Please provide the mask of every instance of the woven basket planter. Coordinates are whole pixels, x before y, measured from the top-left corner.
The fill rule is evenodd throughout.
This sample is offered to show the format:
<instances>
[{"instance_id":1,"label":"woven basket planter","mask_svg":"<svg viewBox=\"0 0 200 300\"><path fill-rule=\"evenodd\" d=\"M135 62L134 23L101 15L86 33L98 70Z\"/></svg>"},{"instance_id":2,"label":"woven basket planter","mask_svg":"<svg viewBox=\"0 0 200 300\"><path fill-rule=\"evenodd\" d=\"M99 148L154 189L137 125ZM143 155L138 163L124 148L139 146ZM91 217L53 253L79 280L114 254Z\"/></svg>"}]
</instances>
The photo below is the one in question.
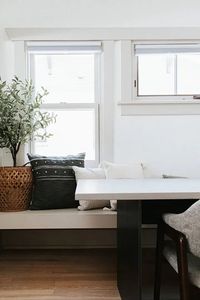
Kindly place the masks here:
<instances>
[{"instance_id":1,"label":"woven basket planter","mask_svg":"<svg viewBox=\"0 0 200 300\"><path fill-rule=\"evenodd\" d=\"M0 211L4 212L13 211L18 211L27 210L29 206L31 196L32 186L32 172L30 167L0 167Z\"/></svg>"}]
</instances>

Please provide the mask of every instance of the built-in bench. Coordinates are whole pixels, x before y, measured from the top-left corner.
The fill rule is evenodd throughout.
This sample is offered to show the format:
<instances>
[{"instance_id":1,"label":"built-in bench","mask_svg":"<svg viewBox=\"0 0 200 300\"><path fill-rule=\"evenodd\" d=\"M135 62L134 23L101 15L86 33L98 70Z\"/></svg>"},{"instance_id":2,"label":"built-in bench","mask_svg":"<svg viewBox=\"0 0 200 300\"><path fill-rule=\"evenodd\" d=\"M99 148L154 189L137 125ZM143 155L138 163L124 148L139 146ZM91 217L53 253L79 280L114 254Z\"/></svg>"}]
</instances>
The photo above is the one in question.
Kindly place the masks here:
<instances>
[{"instance_id":1,"label":"built-in bench","mask_svg":"<svg viewBox=\"0 0 200 300\"><path fill-rule=\"evenodd\" d=\"M117 228L117 212L108 210L98 209L92 210L80 211L76 208L68 208L66 209L42 210L31 210L16 212L0 212L0 230L7 229L113 229ZM143 201L142 206L142 219L144 224L156 224L161 215L165 212L174 212L179 213L183 211L193 204L195 200L191 200L179 201L175 200L171 202L163 200L161 201L147 200L149 201ZM151 225L143 225L143 227L156 227Z\"/></svg>"},{"instance_id":2,"label":"built-in bench","mask_svg":"<svg viewBox=\"0 0 200 300\"><path fill-rule=\"evenodd\" d=\"M88 243L82 237L91 236L84 232L81 238L79 233L72 238L72 234L71 230L108 230L115 230L117 227L117 213L118 212L100 209L80 211L76 208L68 208L66 209L42 210L33 211L30 210L18 212L0 212L0 248L11 248L15 247L15 236L12 231L19 230L19 232L15 235L20 239L16 247L20 249L32 245L34 247L51 247L55 248L58 242L58 247L71 247L71 242L74 248L83 244L83 248L89 246L84 246ZM143 229L147 228L148 230L144 230L144 242L145 246L150 247L154 246L155 238L155 225L159 219L161 214L165 212L175 212L179 213L183 211L195 201L193 200L189 200L181 201L177 200L171 201L164 200L160 201L149 200L142 202L142 215ZM60 230L69 230L70 241L61 233L59 233L63 238L61 243L57 238L56 242L49 242L48 239L44 239L44 245L40 246L41 238L46 230ZM35 242L35 235L32 233L25 233L26 230L41 230L41 234L37 235L39 242ZM104 247L110 247L110 243L108 243L108 236L113 238L113 234L111 233L106 234ZM97 237L97 245L101 245L104 240L101 232L99 232L100 244ZM55 237L56 232L52 232L52 237ZM47 235L50 240L50 231ZM81 242L76 242L79 237ZM32 244L31 235L34 239ZM116 245L114 241L112 245ZM92 247L95 245L92 242Z\"/></svg>"},{"instance_id":3,"label":"built-in bench","mask_svg":"<svg viewBox=\"0 0 200 300\"><path fill-rule=\"evenodd\" d=\"M2 240L1 237L1 232L13 230L68 230L107 230L113 230L117 228L117 212L108 210L98 209L92 210L80 211L76 208L68 208L64 209L42 210L31 210L16 212L0 212L0 248L4 248L4 244L3 240L6 234L2 234ZM156 228L155 224L143 224L141 228Z\"/></svg>"}]
</instances>

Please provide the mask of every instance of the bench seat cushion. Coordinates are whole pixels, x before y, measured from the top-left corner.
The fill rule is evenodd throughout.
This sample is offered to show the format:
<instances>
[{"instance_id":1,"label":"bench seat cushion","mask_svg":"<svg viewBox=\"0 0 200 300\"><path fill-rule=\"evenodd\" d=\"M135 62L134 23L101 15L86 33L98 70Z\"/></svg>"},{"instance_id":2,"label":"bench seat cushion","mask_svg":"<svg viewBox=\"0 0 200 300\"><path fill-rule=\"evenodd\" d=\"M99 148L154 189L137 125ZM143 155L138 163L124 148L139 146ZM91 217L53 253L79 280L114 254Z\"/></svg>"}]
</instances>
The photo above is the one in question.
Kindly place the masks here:
<instances>
[{"instance_id":1,"label":"bench seat cushion","mask_svg":"<svg viewBox=\"0 0 200 300\"><path fill-rule=\"evenodd\" d=\"M67 209L43 210L32 211L30 210L18 212L0 212L0 229L101 229L105 228L110 229L117 227L117 216L116 212L110 211L103 211L102 209L98 209L89 211L80 211L76 208L69 208Z\"/></svg>"}]
</instances>

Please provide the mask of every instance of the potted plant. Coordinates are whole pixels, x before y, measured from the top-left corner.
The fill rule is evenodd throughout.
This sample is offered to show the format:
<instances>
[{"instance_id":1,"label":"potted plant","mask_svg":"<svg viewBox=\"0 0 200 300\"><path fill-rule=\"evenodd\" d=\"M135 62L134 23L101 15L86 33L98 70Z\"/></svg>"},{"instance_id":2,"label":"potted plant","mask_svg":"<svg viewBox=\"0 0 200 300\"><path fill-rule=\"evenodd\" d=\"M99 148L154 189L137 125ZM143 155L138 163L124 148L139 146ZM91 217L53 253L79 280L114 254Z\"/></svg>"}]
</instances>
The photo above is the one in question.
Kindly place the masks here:
<instances>
[{"instance_id":1,"label":"potted plant","mask_svg":"<svg viewBox=\"0 0 200 300\"><path fill-rule=\"evenodd\" d=\"M25 210L28 208L32 184L32 173L30 167L20 166L22 167L17 166L17 156L22 146L33 138L33 134L38 135L42 138L46 138L50 136L46 131L47 126L51 123L55 121L55 116L47 112L41 112L40 108L44 98L48 93L43 87L41 93L35 93L33 85L31 81L25 80L24 82L15 76L9 85L6 81L0 80L0 148L8 148L11 154L13 162L13 167L0 167L0 211L6 211ZM37 134L39 130L40 134Z\"/></svg>"}]
</instances>

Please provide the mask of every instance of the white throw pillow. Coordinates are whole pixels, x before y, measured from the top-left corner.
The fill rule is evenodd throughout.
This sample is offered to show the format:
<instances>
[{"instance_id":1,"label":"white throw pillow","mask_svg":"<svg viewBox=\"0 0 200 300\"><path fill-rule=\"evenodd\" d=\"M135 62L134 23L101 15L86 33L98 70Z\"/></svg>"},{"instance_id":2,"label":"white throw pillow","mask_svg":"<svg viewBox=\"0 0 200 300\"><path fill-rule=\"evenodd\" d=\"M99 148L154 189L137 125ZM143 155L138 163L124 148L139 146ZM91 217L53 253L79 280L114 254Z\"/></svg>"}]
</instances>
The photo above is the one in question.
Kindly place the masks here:
<instances>
[{"instance_id":1,"label":"white throw pillow","mask_svg":"<svg viewBox=\"0 0 200 300\"><path fill-rule=\"evenodd\" d=\"M73 166L74 167L72 167L75 173L76 181L83 179L104 179L106 178L104 169L100 168L85 168ZM79 210L88 210L92 209L101 208L108 206L110 206L110 201L108 200L79 200L79 204L80 204L78 207Z\"/></svg>"},{"instance_id":2,"label":"white throw pillow","mask_svg":"<svg viewBox=\"0 0 200 300\"><path fill-rule=\"evenodd\" d=\"M142 164L140 163L120 164L104 161L99 165L104 168L107 180L108 179L140 179L144 177L143 174ZM117 210L117 200L110 200L111 210Z\"/></svg>"},{"instance_id":3,"label":"white throw pillow","mask_svg":"<svg viewBox=\"0 0 200 300\"><path fill-rule=\"evenodd\" d=\"M114 163L106 161L104 161L99 165L105 170L106 178L111 179L140 179L144 177L143 174L142 164L140 163L121 164Z\"/></svg>"}]
</instances>

